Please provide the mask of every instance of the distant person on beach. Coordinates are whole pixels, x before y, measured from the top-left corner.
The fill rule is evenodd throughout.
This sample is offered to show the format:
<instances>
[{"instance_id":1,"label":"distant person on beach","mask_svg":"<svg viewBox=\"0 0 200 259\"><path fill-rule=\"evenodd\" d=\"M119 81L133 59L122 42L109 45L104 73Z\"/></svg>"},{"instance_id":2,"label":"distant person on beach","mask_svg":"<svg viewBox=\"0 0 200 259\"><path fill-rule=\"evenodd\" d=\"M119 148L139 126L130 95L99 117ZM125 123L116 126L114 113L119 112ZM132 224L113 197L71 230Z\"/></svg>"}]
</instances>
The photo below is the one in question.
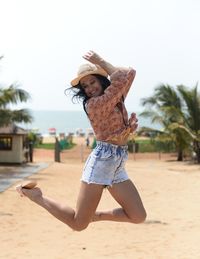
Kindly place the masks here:
<instances>
[{"instance_id":1,"label":"distant person on beach","mask_svg":"<svg viewBox=\"0 0 200 259\"><path fill-rule=\"evenodd\" d=\"M131 68L119 68L112 65L106 61L93 51L90 51L82 57L90 62L81 66L75 79L71 81L72 88L74 92L74 97L80 98L83 102L83 107L90 121L94 131L96 139L96 146L86 161L82 176L80 190L77 202L75 209L44 196L40 188L26 189L22 188L18 188L18 192L22 195L26 196L31 200L45 209L51 214L74 230L79 231L84 230L91 222L100 221L111 221L137 223L142 223L147 216L137 189L129 178L125 169L125 163L128 157L127 142L129 134L135 132L138 125L135 113L132 113L129 119L124 103L126 97L136 74L135 70ZM100 201L104 188L107 188L110 193L120 206L116 208L106 211L97 211L97 207Z\"/></svg>"},{"instance_id":2,"label":"distant person on beach","mask_svg":"<svg viewBox=\"0 0 200 259\"><path fill-rule=\"evenodd\" d=\"M89 137L87 135L86 140L86 146L89 147L90 143Z\"/></svg>"}]
</instances>

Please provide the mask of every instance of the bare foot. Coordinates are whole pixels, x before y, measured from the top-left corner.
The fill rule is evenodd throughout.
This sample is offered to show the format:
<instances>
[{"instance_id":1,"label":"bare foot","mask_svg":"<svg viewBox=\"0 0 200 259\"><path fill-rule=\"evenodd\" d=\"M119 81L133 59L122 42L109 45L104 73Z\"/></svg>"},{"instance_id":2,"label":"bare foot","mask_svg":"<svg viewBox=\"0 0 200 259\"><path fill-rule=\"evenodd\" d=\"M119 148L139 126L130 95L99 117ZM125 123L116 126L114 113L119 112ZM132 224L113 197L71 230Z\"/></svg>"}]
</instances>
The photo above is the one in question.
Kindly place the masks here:
<instances>
[{"instance_id":1,"label":"bare foot","mask_svg":"<svg viewBox=\"0 0 200 259\"><path fill-rule=\"evenodd\" d=\"M22 188L29 189L30 189L34 188L37 184L37 182L33 180L29 180L31 181L26 181L21 184Z\"/></svg>"}]
</instances>

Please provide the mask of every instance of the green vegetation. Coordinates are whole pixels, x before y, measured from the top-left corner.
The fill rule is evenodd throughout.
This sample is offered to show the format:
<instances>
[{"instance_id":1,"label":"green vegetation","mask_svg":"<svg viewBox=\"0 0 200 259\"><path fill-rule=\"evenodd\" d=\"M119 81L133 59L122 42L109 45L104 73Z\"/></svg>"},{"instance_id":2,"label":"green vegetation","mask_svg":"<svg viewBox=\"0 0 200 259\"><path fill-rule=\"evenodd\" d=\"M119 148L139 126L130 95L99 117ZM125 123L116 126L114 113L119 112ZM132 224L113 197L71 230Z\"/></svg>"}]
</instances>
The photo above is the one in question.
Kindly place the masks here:
<instances>
[{"instance_id":1,"label":"green vegetation","mask_svg":"<svg viewBox=\"0 0 200 259\"><path fill-rule=\"evenodd\" d=\"M150 139L150 138L148 139L143 139L145 140L140 139L136 139L135 142L131 141L128 142L128 146L129 152L131 152L132 153L134 148L133 145L135 145L135 152L145 153L146 152L159 152L168 153L175 152L175 146L173 142L163 142L155 141L154 139Z\"/></svg>"},{"instance_id":2,"label":"green vegetation","mask_svg":"<svg viewBox=\"0 0 200 259\"><path fill-rule=\"evenodd\" d=\"M154 138L154 141L162 143L173 143L176 149L177 155L177 160L182 162L184 153L194 153L199 164L200 162L200 95L197 89L198 85L190 89L182 85L178 85L175 89L171 86L163 84L155 88L153 95L149 97L142 100L142 105L146 107L145 111L140 114L140 116L151 118L152 124L155 122L160 124L163 128L162 130L158 130L151 128L141 128L139 134L143 133L147 133Z\"/></svg>"},{"instance_id":3,"label":"green vegetation","mask_svg":"<svg viewBox=\"0 0 200 259\"><path fill-rule=\"evenodd\" d=\"M33 143L34 148L45 149L51 149L49 150L55 149L55 143L43 143L43 139L42 135L33 131L30 131L28 134L28 141ZM59 146L60 151L69 149L73 148L76 144L73 143L73 139L72 136L67 136L69 137L65 137L60 140L58 140Z\"/></svg>"},{"instance_id":4,"label":"green vegetation","mask_svg":"<svg viewBox=\"0 0 200 259\"><path fill-rule=\"evenodd\" d=\"M35 143L34 148L45 149L55 149L55 143L47 143L39 144L40 143L36 144ZM61 150L67 150L72 148L77 144L71 143L68 144L63 147L60 145Z\"/></svg>"},{"instance_id":5,"label":"green vegetation","mask_svg":"<svg viewBox=\"0 0 200 259\"><path fill-rule=\"evenodd\" d=\"M35 143L34 148L45 149L54 149L55 147L55 143L46 143L42 144L36 144Z\"/></svg>"},{"instance_id":6,"label":"green vegetation","mask_svg":"<svg viewBox=\"0 0 200 259\"><path fill-rule=\"evenodd\" d=\"M20 88L19 89L17 85L11 85L11 86L4 88L0 86L0 116L1 120L0 121L0 127L9 125L9 124L17 122L21 122L28 123L32 121L32 117L27 109L20 109L12 110L10 109L10 105L26 102L30 99L30 97L29 93ZM2 58L1 56L0 59Z\"/></svg>"},{"instance_id":7,"label":"green vegetation","mask_svg":"<svg viewBox=\"0 0 200 259\"><path fill-rule=\"evenodd\" d=\"M29 135L29 140L33 141L34 145L34 148L47 149L55 149L55 143L43 143L43 138L39 135L32 132ZM73 143L73 140L71 136L70 137L66 137L58 141L60 150L65 150L73 148L76 144ZM30 137L31 135L31 139Z\"/></svg>"}]
</instances>

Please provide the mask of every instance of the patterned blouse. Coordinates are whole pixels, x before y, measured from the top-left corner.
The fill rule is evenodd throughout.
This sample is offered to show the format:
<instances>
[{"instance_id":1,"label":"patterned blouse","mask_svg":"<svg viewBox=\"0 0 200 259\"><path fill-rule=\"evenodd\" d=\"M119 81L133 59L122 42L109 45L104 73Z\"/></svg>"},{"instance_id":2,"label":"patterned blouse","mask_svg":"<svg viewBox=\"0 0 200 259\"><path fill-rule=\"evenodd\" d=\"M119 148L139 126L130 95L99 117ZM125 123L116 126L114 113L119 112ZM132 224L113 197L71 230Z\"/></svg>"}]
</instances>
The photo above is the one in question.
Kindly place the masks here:
<instances>
[{"instance_id":1,"label":"patterned blouse","mask_svg":"<svg viewBox=\"0 0 200 259\"><path fill-rule=\"evenodd\" d=\"M100 96L90 98L87 103L87 112L97 140L103 141L115 144L125 144L130 133L133 132L132 123L132 117L128 120L128 114L123 101L128 93L132 83L135 76L135 70L131 68L127 69L120 69L114 72L110 77L111 84L104 92L104 94Z\"/></svg>"}]
</instances>

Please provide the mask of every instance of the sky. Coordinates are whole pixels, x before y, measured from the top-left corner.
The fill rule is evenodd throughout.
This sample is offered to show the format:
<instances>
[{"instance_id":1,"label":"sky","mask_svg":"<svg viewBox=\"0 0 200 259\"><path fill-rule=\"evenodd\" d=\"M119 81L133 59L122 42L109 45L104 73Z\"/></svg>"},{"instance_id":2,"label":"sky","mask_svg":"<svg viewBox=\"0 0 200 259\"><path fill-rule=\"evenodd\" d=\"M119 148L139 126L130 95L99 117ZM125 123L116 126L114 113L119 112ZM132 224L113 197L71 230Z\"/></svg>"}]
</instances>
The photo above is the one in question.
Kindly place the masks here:
<instances>
[{"instance_id":1,"label":"sky","mask_svg":"<svg viewBox=\"0 0 200 259\"><path fill-rule=\"evenodd\" d=\"M0 0L0 56L4 56L0 63L0 85L6 87L14 83L30 93L32 99L27 103L16 107L21 108L28 108L34 110L82 110L82 104L73 104L70 97L64 94L65 89L70 87L70 81L76 76L79 65L87 62L81 57L89 50L93 50L115 66L133 67L137 72L135 79L126 101L127 111L142 111L141 99L151 96L155 87L162 83L174 86L183 84L190 88L194 86L200 80L200 0L103 0L99 1L93 0Z\"/></svg>"}]
</instances>

